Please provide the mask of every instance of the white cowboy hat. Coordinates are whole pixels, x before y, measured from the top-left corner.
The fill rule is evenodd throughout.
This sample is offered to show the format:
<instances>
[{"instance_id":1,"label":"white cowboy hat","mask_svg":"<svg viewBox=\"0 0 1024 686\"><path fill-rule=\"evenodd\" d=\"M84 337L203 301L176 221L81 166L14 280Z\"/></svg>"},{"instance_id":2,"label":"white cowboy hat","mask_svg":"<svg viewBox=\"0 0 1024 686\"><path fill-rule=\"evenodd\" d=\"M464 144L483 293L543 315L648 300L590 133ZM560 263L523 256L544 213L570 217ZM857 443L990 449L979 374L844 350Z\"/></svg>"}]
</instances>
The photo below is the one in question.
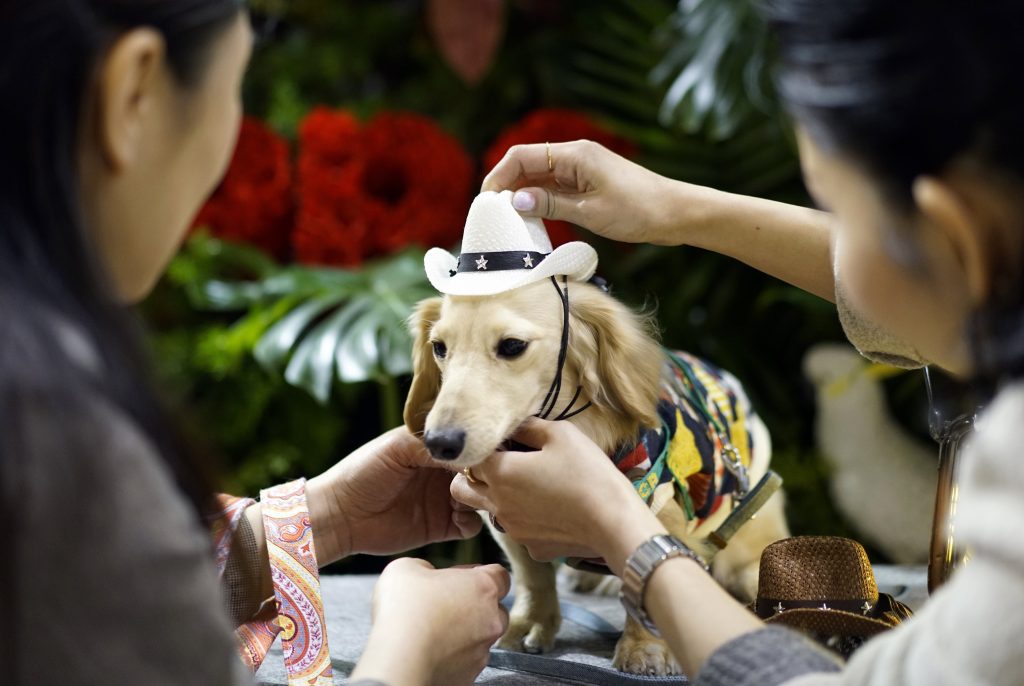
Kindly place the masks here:
<instances>
[{"instance_id":1,"label":"white cowboy hat","mask_svg":"<svg viewBox=\"0 0 1024 686\"><path fill-rule=\"evenodd\" d=\"M589 245L579 241L567 243L553 250L542 220L522 217L512 206L512 191L493 192L485 191L476 197L469 209L459 258L440 248L433 248L425 254L424 265L428 279L439 292L451 295L474 296L493 295L562 274L575 281L588 281L596 270L598 259L596 251Z\"/></svg>"}]
</instances>

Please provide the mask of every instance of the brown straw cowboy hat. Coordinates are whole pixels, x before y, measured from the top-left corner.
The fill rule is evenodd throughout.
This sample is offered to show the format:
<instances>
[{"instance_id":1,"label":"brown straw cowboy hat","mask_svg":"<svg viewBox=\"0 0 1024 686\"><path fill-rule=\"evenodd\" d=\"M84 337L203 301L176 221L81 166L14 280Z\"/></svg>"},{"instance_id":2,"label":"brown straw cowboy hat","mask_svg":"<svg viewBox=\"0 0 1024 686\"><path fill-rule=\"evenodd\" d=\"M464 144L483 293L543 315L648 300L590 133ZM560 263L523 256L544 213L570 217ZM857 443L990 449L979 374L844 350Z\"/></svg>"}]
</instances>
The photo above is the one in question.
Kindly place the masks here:
<instances>
[{"instance_id":1,"label":"brown straw cowboy hat","mask_svg":"<svg viewBox=\"0 0 1024 686\"><path fill-rule=\"evenodd\" d=\"M758 594L753 609L766 623L786 625L822 637L842 636L866 638L893 627L911 616L911 610L888 594L880 594L867 554L858 542L845 538L821 536L802 536L777 541L764 549L760 562Z\"/></svg>"}]
</instances>

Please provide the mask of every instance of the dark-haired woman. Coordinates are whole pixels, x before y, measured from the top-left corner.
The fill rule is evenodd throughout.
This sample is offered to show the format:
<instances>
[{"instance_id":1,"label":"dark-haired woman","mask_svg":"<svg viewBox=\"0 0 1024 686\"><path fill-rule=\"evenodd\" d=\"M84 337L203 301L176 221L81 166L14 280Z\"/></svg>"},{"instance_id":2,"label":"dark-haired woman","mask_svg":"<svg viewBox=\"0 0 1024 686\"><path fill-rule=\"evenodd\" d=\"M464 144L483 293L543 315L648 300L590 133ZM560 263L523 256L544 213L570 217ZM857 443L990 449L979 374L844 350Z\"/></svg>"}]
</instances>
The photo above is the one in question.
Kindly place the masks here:
<instances>
[{"instance_id":1,"label":"dark-haired woman","mask_svg":"<svg viewBox=\"0 0 1024 686\"><path fill-rule=\"evenodd\" d=\"M4 684L224 684L250 682L231 632L236 625L250 667L257 665L277 632L283 629L291 674L306 683L332 683L318 599L315 567L356 551L388 553L478 532L480 518L451 502L448 473L422 467L429 462L418 442L402 430L385 434L321 476L269 490L262 504L220 498L225 510L215 517L216 563L206 522L214 500L201 457L180 437L147 380L137 333L124 305L147 293L181 241L197 209L224 173L239 126L241 81L253 38L241 0L3 0L0 4L0 485L0 604L3 608L0 653ZM402 560L385 570L374 601L375 626L354 677L400 684L469 683L479 673L507 620L498 602L509 586L500 566L435 571L422 561ZM219 586L216 566L221 566L231 611Z\"/></svg>"},{"instance_id":2,"label":"dark-haired woman","mask_svg":"<svg viewBox=\"0 0 1024 686\"><path fill-rule=\"evenodd\" d=\"M958 504L958 531L973 557L912 620L866 644L843 668L795 633L762 626L685 554L662 563L649 577L641 599L684 670L702 684L792 685L846 684L895 685L978 684L1014 686L1024 682L1024 470L1021 429L1024 424L1024 253L1024 4L1014 0L977 3L958 0L772 0L769 4L781 51L781 91L798 125L801 161L808 189L827 213L722 193L663 179L589 142L532 146L514 148L485 181L485 189L519 189L514 201L523 213L572 221L615 240L699 246L724 253L837 303L849 335L863 352L909 365L926 360L996 391L971 448ZM452 491L459 500L490 512L539 559L563 555L602 556L617 573L644 542L665 530L606 457L569 424L532 421L517 439L550 454L505 453L475 469L476 484L457 476ZM556 476L569 471L576 476L570 484Z\"/></svg>"}]
</instances>

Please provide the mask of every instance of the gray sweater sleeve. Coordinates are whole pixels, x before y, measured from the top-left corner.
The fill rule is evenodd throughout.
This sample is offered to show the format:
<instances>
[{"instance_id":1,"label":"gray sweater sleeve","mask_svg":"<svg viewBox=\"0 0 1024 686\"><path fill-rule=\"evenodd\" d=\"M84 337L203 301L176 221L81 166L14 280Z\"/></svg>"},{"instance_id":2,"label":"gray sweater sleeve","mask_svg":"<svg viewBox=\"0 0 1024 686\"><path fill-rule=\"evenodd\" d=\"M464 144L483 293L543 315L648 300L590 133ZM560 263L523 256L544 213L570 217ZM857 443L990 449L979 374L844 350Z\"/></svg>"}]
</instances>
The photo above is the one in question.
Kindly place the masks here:
<instances>
[{"instance_id":1,"label":"gray sweater sleeve","mask_svg":"<svg viewBox=\"0 0 1024 686\"><path fill-rule=\"evenodd\" d=\"M798 633L779 627L769 627L739 636L723 646L711 656L701 669L695 682L695 686L777 686L797 677L813 673L826 673L839 671L841 664L838 659Z\"/></svg>"},{"instance_id":2,"label":"gray sweater sleeve","mask_svg":"<svg viewBox=\"0 0 1024 686\"><path fill-rule=\"evenodd\" d=\"M17 642L14 683L52 684L72 682L76 684L231 684L252 682L236 653L223 595L216 576L209 537L176 488L171 475L150 444L130 420L99 398L69 399L54 391L18 400L18 416L7 421L19 431L17 457L3 466L7 484L21 483L17 529L14 539L16 608L6 622L19 630L3 639Z\"/></svg>"}]
</instances>

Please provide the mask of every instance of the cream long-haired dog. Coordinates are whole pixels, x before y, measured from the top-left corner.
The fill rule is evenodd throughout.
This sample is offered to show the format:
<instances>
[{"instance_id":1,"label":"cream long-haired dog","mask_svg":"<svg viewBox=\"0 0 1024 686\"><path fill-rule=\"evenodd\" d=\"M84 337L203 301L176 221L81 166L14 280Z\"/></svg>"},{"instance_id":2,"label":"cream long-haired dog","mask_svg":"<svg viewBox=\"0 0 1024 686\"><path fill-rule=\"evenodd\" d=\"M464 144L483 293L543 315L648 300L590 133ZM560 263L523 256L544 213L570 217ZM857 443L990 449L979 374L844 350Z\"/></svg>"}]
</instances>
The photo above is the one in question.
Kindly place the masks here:
<instances>
[{"instance_id":1,"label":"cream long-haired dog","mask_svg":"<svg viewBox=\"0 0 1024 686\"><path fill-rule=\"evenodd\" d=\"M467 223L461 259L434 248L425 258L429 278L445 296L421 301L412 316L414 380L405 407L405 423L414 434L422 435L432 455L454 471L470 468L492 455L527 417L540 414L565 415L638 482L662 449L673 469L649 482L647 498L668 530L685 542L698 542L719 526L731 510L730 475L713 456L722 450L716 438L737 443L752 484L768 471L771 438L733 377L686 355L669 357L656 340L649 321L618 302L602 289L587 282L596 267L596 255L588 244L572 243L552 251L542 224L523 220L512 208L508 194L483 193L473 204ZM535 562L522 547L492 526L492 532L510 559L516 591L509 627L499 647L537 653L552 648L560 623L554 564ZM713 576L742 601L755 597L760 553L769 543L788 536L781 495L777 493L713 560ZM665 644L629 618L613 659L617 668L639 674L680 673ZM676 393L685 383L683 366L692 385L707 392L694 403ZM672 479L672 472L685 472L686 480Z\"/></svg>"}]
</instances>

